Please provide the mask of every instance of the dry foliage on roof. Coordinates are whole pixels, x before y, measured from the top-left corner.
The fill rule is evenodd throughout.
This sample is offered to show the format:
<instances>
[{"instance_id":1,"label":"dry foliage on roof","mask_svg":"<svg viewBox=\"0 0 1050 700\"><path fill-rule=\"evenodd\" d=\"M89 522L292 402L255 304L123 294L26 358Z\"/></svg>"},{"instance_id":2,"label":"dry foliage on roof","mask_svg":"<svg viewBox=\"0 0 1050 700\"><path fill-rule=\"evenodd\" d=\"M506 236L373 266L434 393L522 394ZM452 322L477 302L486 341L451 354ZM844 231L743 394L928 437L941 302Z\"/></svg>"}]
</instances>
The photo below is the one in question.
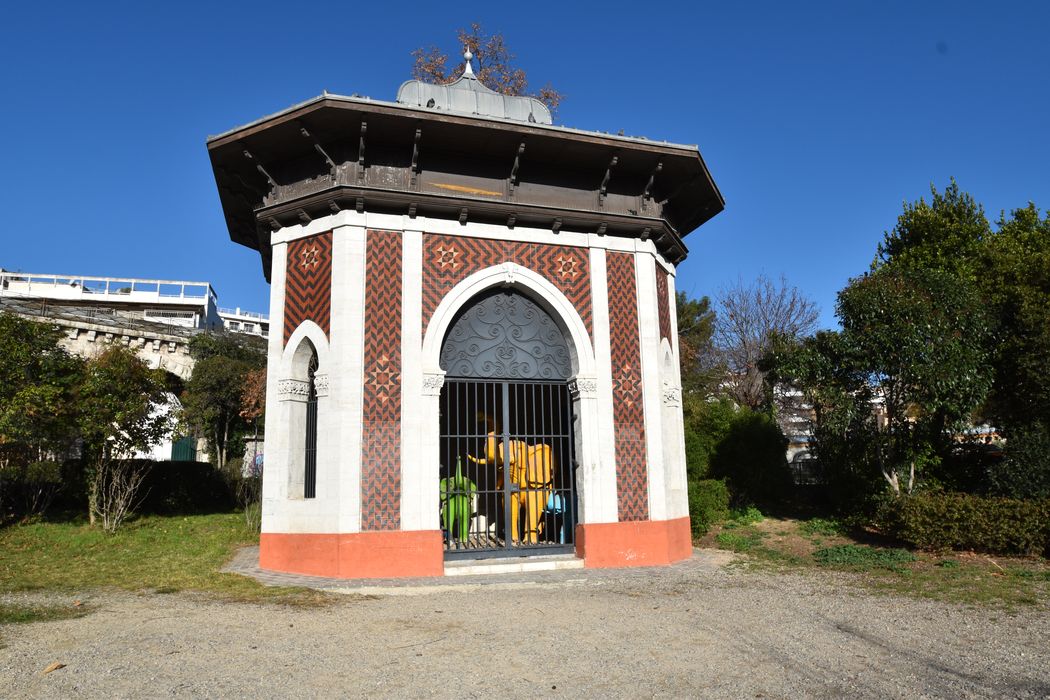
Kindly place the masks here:
<instances>
[{"instance_id":1,"label":"dry foliage on roof","mask_svg":"<svg viewBox=\"0 0 1050 700\"><path fill-rule=\"evenodd\" d=\"M565 96L548 83L534 92L529 92L527 76L524 70L513 65L515 56L509 52L502 34L485 34L479 23L472 23L469 30L461 29L457 31L458 42L472 53L477 66L475 73L483 85L502 94L516 96L530 96L544 103L553 113ZM435 46L424 47L418 48L412 52L414 62L412 72L414 78L420 81L437 84L448 84L463 75L463 64L457 59L450 69L448 65L450 57Z\"/></svg>"}]
</instances>

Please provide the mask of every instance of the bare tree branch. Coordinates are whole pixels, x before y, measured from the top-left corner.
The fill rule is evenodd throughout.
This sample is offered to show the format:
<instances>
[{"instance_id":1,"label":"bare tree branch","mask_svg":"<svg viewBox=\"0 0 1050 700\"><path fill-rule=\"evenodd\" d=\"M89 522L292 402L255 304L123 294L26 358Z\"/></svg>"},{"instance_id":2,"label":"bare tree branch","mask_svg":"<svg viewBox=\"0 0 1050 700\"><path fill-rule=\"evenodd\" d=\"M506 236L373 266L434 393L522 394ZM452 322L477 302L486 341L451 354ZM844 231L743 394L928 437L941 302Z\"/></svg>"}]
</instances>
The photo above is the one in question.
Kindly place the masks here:
<instances>
[{"instance_id":1,"label":"bare tree branch","mask_svg":"<svg viewBox=\"0 0 1050 700\"><path fill-rule=\"evenodd\" d=\"M763 275L748 285L741 280L721 290L718 296L718 312L713 341L727 369L727 391L738 404L757 409L767 405L773 400L764 384L764 372L760 367L761 360L772 350L777 339L797 340L815 331L818 318L818 307L796 287L789 285L784 275L776 283Z\"/></svg>"}]
</instances>

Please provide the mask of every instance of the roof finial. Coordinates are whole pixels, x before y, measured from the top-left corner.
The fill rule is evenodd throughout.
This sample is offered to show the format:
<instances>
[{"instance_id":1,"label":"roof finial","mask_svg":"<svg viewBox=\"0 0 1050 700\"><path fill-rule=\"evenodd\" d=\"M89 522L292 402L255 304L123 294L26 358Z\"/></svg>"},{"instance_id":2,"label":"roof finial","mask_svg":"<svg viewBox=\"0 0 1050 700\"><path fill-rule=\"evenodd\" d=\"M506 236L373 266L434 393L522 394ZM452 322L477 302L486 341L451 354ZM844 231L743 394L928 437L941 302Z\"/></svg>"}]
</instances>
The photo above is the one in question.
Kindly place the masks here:
<instances>
[{"instance_id":1,"label":"roof finial","mask_svg":"<svg viewBox=\"0 0 1050 700\"><path fill-rule=\"evenodd\" d=\"M474 57L470 50L468 45L464 45L465 51L463 55L465 60L464 77L475 77L472 67L471 59Z\"/></svg>"}]
</instances>

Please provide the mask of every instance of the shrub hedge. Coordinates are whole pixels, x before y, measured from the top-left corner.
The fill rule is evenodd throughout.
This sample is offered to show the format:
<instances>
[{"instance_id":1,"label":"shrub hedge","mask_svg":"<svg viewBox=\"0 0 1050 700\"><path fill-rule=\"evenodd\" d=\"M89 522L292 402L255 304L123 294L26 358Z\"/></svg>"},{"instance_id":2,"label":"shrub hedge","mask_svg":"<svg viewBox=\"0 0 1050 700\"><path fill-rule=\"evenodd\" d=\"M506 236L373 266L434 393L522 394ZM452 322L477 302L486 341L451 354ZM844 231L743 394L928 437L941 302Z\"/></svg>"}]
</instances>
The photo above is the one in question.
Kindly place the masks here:
<instances>
[{"instance_id":1,"label":"shrub hedge","mask_svg":"<svg viewBox=\"0 0 1050 700\"><path fill-rule=\"evenodd\" d=\"M227 512L235 508L237 504L233 487L214 466L205 462L190 462L135 460L148 471L137 495L140 501L134 511L142 514L160 514L164 515ZM24 467L5 469L0 475L0 523L41 516L46 512L61 513L63 517L80 512L86 514L87 488L84 465L77 460L61 463L38 462Z\"/></svg>"},{"instance_id":2,"label":"shrub hedge","mask_svg":"<svg viewBox=\"0 0 1050 700\"><path fill-rule=\"evenodd\" d=\"M236 500L231 486L216 467L206 462L182 461L162 461L151 464L140 493L142 500L138 512L167 515L226 512L236 507Z\"/></svg>"},{"instance_id":3,"label":"shrub hedge","mask_svg":"<svg viewBox=\"0 0 1050 700\"><path fill-rule=\"evenodd\" d=\"M945 492L923 492L909 497L898 499L891 506L886 523L894 535L919 548L933 550L955 549L970 550L1007 555L1050 554L1050 500L1024 500L984 497L969 494Z\"/></svg>"},{"instance_id":4,"label":"shrub hedge","mask_svg":"<svg viewBox=\"0 0 1050 700\"><path fill-rule=\"evenodd\" d=\"M695 538L707 533L713 524L725 519L729 514L730 493L724 480L704 479L689 482L688 489L689 508L691 520L692 533Z\"/></svg>"}]
</instances>

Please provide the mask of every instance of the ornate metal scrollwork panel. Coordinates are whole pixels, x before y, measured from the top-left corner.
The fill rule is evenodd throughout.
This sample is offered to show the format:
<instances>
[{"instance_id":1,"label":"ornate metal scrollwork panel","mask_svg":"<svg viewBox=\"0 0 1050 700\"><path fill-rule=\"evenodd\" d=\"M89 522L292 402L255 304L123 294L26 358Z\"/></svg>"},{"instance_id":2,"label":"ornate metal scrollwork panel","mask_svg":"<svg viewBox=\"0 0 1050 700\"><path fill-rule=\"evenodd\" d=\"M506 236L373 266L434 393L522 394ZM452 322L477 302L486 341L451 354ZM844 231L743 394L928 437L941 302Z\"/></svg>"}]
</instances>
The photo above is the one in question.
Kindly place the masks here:
<instances>
[{"instance_id":1,"label":"ornate metal scrollwork panel","mask_svg":"<svg viewBox=\"0 0 1050 700\"><path fill-rule=\"evenodd\" d=\"M572 376L572 363L566 340L560 328L546 311L522 294L501 290L480 297L455 320L445 339L440 358L441 366L450 377L483 378L565 380Z\"/></svg>"}]
</instances>

